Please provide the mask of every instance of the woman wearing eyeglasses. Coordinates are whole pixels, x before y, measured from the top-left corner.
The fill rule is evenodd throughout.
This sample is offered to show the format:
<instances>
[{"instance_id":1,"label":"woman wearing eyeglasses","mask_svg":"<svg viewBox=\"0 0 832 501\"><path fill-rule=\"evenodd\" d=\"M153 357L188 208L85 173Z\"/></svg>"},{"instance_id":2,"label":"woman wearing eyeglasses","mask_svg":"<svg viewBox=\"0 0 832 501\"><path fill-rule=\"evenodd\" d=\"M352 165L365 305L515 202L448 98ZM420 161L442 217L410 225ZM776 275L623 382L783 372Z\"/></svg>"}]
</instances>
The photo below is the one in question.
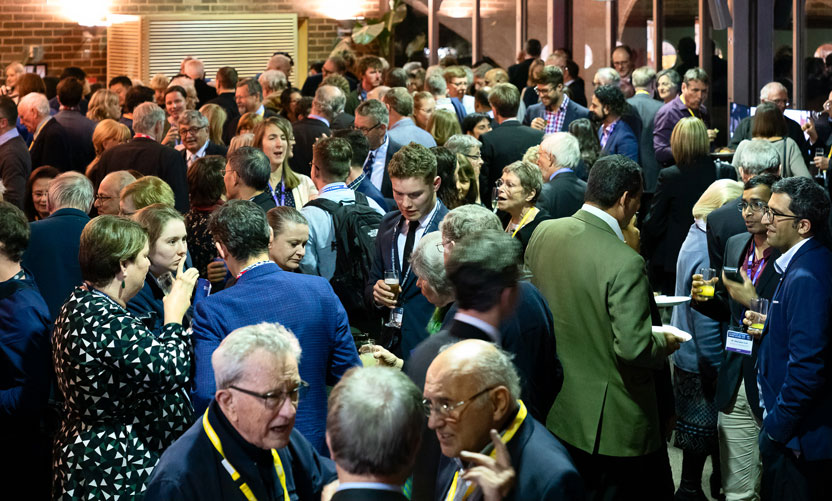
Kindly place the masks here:
<instances>
[{"instance_id":1,"label":"woman wearing eyeglasses","mask_svg":"<svg viewBox=\"0 0 832 501\"><path fill-rule=\"evenodd\" d=\"M502 176L498 182L497 208L507 214L509 218L505 225L505 232L519 240L524 251L536 227L543 221L551 218L548 213L534 206L542 188L542 177L540 169L535 165L520 160L505 167Z\"/></svg>"}]
</instances>

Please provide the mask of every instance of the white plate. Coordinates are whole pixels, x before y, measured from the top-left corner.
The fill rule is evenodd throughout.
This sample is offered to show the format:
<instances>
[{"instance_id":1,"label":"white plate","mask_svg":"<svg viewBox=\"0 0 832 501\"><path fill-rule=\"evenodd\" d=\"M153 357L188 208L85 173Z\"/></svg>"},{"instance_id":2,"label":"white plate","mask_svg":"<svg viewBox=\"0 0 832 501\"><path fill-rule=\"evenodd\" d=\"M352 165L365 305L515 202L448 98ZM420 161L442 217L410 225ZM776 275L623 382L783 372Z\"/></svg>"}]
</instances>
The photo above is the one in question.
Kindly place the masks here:
<instances>
[{"instance_id":1,"label":"white plate","mask_svg":"<svg viewBox=\"0 0 832 501\"><path fill-rule=\"evenodd\" d=\"M686 342L692 340L692 335L686 332L681 330L674 326L670 325L665 325L661 326L653 326L652 329L653 333L660 333L667 332L672 334L676 337L679 342Z\"/></svg>"},{"instance_id":2,"label":"white plate","mask_svg":"<svg viewBox=\"0 0 832 501\"><path fill-rule=\"evenodd\" d=\"M688 296L673 296L659 295L654 298L656 302L658 307L670 307L685 303L692 299Z\"/></svg>"}]
</instances>

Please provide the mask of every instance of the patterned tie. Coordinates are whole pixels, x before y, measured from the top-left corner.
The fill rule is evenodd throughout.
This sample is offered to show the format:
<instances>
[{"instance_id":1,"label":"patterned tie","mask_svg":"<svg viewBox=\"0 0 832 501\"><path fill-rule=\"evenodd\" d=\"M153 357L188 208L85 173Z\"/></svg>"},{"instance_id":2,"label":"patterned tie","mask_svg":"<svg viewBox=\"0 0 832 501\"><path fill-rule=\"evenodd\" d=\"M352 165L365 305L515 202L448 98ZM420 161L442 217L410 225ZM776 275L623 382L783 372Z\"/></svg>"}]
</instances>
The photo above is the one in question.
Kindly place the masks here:
<instances>
[{"instance_id":1,"label":"patterned tie","mask_svg":"<svg viewBox=\"0 0 832 501\"><path fill-rule=\"evenodd\" d=\"M368 156L363 167L363 171L367 176L371 176L373 164L374 163L375 155L373 151L369 152Z\"/></svg>"}]
</instances>

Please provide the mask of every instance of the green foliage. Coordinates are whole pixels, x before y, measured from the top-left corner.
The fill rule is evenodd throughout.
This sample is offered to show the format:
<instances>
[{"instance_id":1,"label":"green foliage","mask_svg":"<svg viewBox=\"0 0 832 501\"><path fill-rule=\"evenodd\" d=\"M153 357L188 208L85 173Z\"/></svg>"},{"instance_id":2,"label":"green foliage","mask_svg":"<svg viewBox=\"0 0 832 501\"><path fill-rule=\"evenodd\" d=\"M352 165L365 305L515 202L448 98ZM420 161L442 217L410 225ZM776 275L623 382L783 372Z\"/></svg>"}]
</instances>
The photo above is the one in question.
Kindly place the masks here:
<instances>
[{"instance_id":1,"label":"green foliage","mask_svg":"<svg viewBox=\"0 0 832 501\"><path fill-rule=\"evenodd\" d=\"M353 28L352 35L352 39L355 44L366 45L377 42L382 53L389 56L395 27L405 19L407 12L406 4L401 0L389 0L389 10L380 18L376 19L370 18L363 21L358 21Z\"/></svg>"}]
</instances>

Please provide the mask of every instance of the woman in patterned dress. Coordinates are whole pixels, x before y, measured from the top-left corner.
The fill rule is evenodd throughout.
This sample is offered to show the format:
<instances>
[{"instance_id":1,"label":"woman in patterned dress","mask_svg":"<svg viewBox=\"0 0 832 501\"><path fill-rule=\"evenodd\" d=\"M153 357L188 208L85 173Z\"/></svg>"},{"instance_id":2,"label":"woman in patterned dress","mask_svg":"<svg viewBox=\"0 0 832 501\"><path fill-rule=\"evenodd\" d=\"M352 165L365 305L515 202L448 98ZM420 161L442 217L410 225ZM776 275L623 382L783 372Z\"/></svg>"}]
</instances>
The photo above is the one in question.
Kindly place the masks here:
<instances>
[{"instance_id":1,"label":"woman in patterned dress","mask_svg":"<svg viewBox=\"0 0 832 501\"><path fill-rule=\"evenodd\" d=\"M181 320L188 307L197 276L195 268L183 273L184 259L170 292L165 299L165 325L157 337L125 309L125 303L142 288L149 268L147 233L137 222L114 216L101 216L88 223L81 235L79 258L84 284L76 288L62 308L56 321L53 336L53 359L58 385L65 399L61 429L56 436L53 493L55 499L133 499L144 490L146 481L162 453L192 421L192 410L186 391L190 376L190 339L182 329Z\"/></svg>"}]
</instances>

